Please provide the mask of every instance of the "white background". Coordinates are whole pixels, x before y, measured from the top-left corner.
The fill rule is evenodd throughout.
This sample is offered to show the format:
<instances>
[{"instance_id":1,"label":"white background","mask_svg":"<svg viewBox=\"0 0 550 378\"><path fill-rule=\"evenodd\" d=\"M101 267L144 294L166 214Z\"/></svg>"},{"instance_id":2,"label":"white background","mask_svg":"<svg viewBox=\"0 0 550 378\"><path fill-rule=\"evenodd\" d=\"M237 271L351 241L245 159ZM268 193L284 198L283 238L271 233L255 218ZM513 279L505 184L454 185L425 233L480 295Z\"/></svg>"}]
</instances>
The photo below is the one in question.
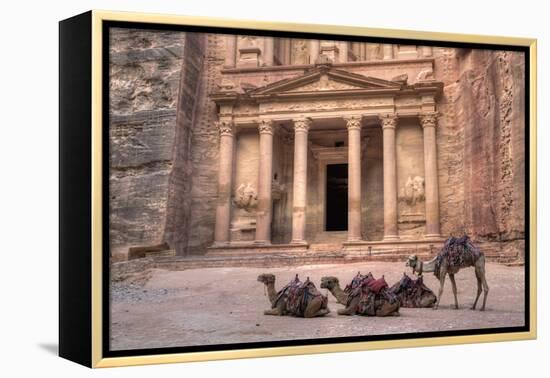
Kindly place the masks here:
<instances>
[{"instance_id":1,"label":"white background","mask_svg":"<svg viewBox=\"0 0 550 378\"><path fill-rule=\"evenodd\" d=\"M547 123L549 98L548 80L550 23L543 1L472 1L468 0L440 1L332 1L266 0L243 1L181 0L176 2L155 0L97 1L74 0L65 4L43 1L5 0L1 4L0 87L0 159L1 165L0 256L0 373L3 377L34 376L78 377L95 375L103 377L126 376L208 377L217 375L247 377L339 376L344 375L391 377L399 375L434 377L481 376L489 377L548 376L549 342L547 302L549 280L548 261L548 211L548 175L544 173L549 156ZM539 38L538 80L539 90L539 175L538 299L539 337L537 341L514 342L302 356L110 369L92 371L57 357L58 172L58 21L91 9L120 10L294 22L332 24Z\"/></svg>"}]
</instances>

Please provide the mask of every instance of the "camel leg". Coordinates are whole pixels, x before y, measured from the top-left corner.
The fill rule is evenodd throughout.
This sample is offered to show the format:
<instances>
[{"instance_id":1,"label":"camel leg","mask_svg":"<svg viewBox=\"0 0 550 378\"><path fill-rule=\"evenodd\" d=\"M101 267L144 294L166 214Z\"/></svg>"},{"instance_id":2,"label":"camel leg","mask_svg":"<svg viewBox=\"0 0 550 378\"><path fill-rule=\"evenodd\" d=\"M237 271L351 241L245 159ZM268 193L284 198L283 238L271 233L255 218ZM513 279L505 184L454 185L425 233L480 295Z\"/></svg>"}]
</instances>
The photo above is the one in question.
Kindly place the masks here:
<instances>
[{"instance_id":1,"label":"camel leg","mask_svg":"<svg viewBox=\"0 0 550 378\"><path fill-rule=\"evenodd\" d=\"M340 309L337 311L338 315L355 315L356 313L357 306L359 302L359 297L352 299L350 306L349 306L344 309Z\"/></svg>"},{"instance_id":2,"label":"camel leg","mask_svg":"<svg viewBox=\"0 0 550 378\"><path fill-rule=\"evenodd\" d=\"M328 307L326 308L322 308L314 315L317 317L323 316L328 314L330 313L330 309Z\"/></svg>"},{"instance_id":3,"label":"camel leg","mask_svg":"<svg viewBox=\"0 0 550 378\"><path fill-rule=\"evenodd\" d=\"M455 305L455 309L459 309L457 295L457 289L454 274L449 273L449 277L452 285L452 289L454 296Z\"/></svg>"},{"instance_id":4,"label":"camel leg","mask_svg":"<svg viewBox=\"0 0 550 378\"><path fill-rule=\"evenodd\" d=\"M393 304L388 303L384 303L379 310L376 311L376 316L384 317L385 316L399 316L399 303L397 302Z\"/></svg>"},{"instance_id":5,"label":"camel leg","mask_svg":"<svg viewBox=\"0 0 550 378\"><path fill-rule=\"evenodd\" d=\"M485 273L484 262L483 260L483 265L479 268L482 282L484 294L483 303L481 308L480 311L484 311L485 309L487 297L489 290L488 284L487 283ZM477 265L476 268L477 270Z\"/></svg>"},{"instance_id":6,"label":"camel leg","mask_svg":"<svg viewBox=\"0 0 550 378\"><path fill-rule=\"evenodd\" d=\"M420 304L420 308L426 308L433 307L437 299L436 299L435 295L425 295L421 300Z\"/></svg>"},{"instance_id":7,"label":"camel leg","mask_svg":"<svg viewBox=\"0 0 550 378\"><path fill-rule=\"evenodd\" d=\"M350 306L344 309L340 309L337 311L338 315L355 315L356 311L356 310L354 307Z\"/></svg>"},{"instance_id":8,"label":"camel leg","mask_svg":"<svg viewBox=\"0 0 550 378\"><path fill-rule=\"evenodd\" d=\"M441 267L440 274L440 285L439 292L436 303L435 304L433 308L435 310L437 310L441 299L444 287L445 280L446 274L446 269L443 267Z\"/></svg>"},{"instance_id":9,"label":"camel leg","mask_svg":"<svg viewBox=\"0 0 550 378\"><path fill-rule=\"evenodd\" d=\"M285 315L286 311L285 312L285 307L286 305L284 301L280 301L276 307L271 309L267 310L264 311L264 315L268 315L281 316Z\"/></svg>"},{"instance_id":10,"label":"camel leg","mask_svg":"<svg viewBox=\"0 0 550 378\"><path fill-rule=\"evenodd\" d=\"M317 297L311 300L306 309L304 312L304 318L310 318L315 317L321 308L322 306L322 302L321 298Z\"/></svg>"},{"instance_id":11,"label":"camel leg","mask_svg":"<svg viewBox=\"0 0 550 378\"><path fill-rule=\"evenodd\" d=\"M276 308L271 309L267 310L264 311L264 315L273 315L278 316L283 315L283 314L280 309L276 307Z\"/></svg>"},{"instance_id":12,"label":"camel leg","mask_svg":"<svg viewBox=\"0 0 550 378\"><path fill-rule=\"evenodd\" d=\"M476 310L475 309L481 293L482 291L482 282L481 273L477 267L475 267L475 271L477 282L477 292L475 300L471 308L472 310Z\"/></svg>"}]
</instances>

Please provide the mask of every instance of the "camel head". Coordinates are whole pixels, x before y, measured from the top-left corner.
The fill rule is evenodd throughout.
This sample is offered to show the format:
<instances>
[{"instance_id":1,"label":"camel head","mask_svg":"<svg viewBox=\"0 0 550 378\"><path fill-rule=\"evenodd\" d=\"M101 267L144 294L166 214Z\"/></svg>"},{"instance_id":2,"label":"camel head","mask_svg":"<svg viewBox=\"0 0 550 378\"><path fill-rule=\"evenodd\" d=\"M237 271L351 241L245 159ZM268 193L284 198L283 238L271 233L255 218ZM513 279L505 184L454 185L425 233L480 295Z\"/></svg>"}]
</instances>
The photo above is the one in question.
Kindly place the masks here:
<instances>
[{"instance_id":1,"label":"camel head","mask_svg":"<svg viewBox=\"0 0 550 378\"><path fill-rule=\"evenodd\" d=\"M267 285L268 284L274 284L275 282L275 275L270 273L263 273L258 276L257 281L261 282Z\"/></svg>"},{"instance_id":2,"label":"camel head","mask_svg":"<svg viewBox=\"0 0 550 378\"><path fill-rule=\"evenodd\" d=\"M338 286L339 285L339 281L338 278L331 276L321 277L321 282L320 287L326 289L330 290Z\"/></svg>"},{"instance_id":3,"label":"camel head","mask_svg":"<svg viewBox=\"0 0 550 378\"><path fill-rule=\"evenodd\" d=\"M410 267L414 270L417 265L418 261L418 257L415 255L410 255L407 260L406 265L408 267Z\"/></svg>"}]
</instances>

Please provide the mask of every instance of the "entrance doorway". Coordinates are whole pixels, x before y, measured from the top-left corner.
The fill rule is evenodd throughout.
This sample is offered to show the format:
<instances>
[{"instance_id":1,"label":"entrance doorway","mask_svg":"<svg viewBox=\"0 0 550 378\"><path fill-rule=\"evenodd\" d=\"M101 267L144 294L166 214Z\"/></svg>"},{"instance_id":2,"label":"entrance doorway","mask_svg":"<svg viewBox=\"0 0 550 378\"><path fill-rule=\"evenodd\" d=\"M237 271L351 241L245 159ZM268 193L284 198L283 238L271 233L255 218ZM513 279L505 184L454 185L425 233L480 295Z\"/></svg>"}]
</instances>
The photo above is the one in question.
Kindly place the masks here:
<instances>
[{"instance_id":1,"label":"entrance doorway","mask_svg":"<svg viewBox=\"0 0 550 378\"><path fill-rule=\"evenodd\" d=\"M326 172L326 213L325 231L346 231L348 228L348 164L328 164Z\"/></svg>"}]
</instances>

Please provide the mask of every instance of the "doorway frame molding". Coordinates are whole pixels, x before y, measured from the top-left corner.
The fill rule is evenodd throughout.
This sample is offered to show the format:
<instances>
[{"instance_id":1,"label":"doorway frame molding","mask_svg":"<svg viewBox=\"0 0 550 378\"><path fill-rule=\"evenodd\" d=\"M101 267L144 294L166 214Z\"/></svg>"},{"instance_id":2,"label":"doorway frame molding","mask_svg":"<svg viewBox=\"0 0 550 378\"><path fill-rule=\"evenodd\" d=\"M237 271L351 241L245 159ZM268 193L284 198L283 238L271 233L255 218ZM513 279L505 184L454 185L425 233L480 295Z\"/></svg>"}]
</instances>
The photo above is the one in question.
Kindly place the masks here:
<instances>
[{"instance_id":1,"label":"doorway frame molding","mask_svg":"<svg viewBox=\"0 0 550 378\"><path fill-rule=\"evenodd\" d=\"M319 222L317 231L319 235L332 232L342 232L340 231L326 231L326 185L327 165L334 164L348 164L348 146L336 147L325 147L312 145L311 147L314 157L317 161L318 177L318 197L321 202L320 207L321 216L320 217L321 221Z\"/></svg>"}]
</instances>

